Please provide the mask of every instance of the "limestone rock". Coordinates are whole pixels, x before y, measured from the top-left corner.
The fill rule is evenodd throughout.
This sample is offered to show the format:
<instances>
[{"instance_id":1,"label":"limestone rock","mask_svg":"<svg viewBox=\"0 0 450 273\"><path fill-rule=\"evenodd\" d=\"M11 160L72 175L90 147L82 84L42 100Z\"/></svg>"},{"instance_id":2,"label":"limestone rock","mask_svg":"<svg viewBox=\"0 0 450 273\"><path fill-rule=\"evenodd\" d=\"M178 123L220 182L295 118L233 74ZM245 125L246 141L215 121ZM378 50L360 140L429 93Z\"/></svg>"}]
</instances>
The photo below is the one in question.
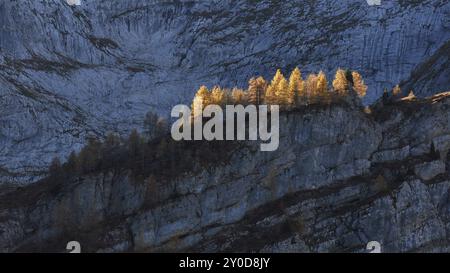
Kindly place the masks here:
<instances>
[{"instance_id":1,"label":"limestone rock","mask_svg":"<svg viewBox=\"0 0 450 273\"><path fill-rule=\"evenodd\" d=\"M396 147L431 147L431 141L437 137L450 134L448 107L449 96L419 102L414 106L415 116L403 114L401 119L380 121L379 115L385 116L387 109L367 115L361 109L338 105L311 108L306 112L282 113L280 149L269 153L259 151L259 142L246 142L241 144L226 162L217 162L194 173L185 173L174 178L163 178L156 189L148 179L135 180L129 171L107 171L75 178L63 184L50 184L42 182L16 190L8 190L0 195L0 250L7 252L22 251L49 251L64 252L67 241L78 240L84 252L171 251L220 252L365 252L368 241L380 241L384 252L437 252L450 250L447 237L450 233L449 172L445 169L449 159L428 161L434 154L424 148L421 153L385 152ZM410 104L403 102L397 105L395 111L409 111ZM430 131L428 124L442 124ZM401 139L392 137L394 130Z\"/></svg>"},{"instance_id":2,"label":"limestone rock","mask_svg":"<svg viewBox=\"0 0 450 273\"><path fill-rule=\"evenodd\" d=\"M446 169L445 165L442 161L438 160L437 161L429 162L420 164L415 167L415 171L416 175L420 177L421 179L426 181L429 180L433 179L435 177L440 174L445 173Z\"/></svg>"},{"instance_id":3,"label":"limestone rock","mask_svg":"<svg viewBox=\"0 0 450 273\"><path fill-rule=\"evenodd\" d=\"M367 101L372 102L380 96L384 88L389 88L400 82L413 83L409 88L424 96L444 91L449 86L448 53L450 33L447 29L450 2L439 0L415 1L382 1L381 6L371 6L364 0L273 1L269 0L253 1L248 0L228 1L105 0L71 1L69 6L66 1L2 0L0 6L0 172L0 184L26 184L37 181L44 176L48 166L54 156L65 159L72 150L79 151L88 135L103 138L109 130L125 135L135 128L141 128L145 113L151 110L167 117L173 105L182 103L189 104L200 85L245 86L250 77L259 74L269 79L279 67L285 72L298 65L304 74L323 70L330 79L339 66L358 70L369 87ZM399 145L385 150L404 147Z\"/></svg>"}]
</instances>

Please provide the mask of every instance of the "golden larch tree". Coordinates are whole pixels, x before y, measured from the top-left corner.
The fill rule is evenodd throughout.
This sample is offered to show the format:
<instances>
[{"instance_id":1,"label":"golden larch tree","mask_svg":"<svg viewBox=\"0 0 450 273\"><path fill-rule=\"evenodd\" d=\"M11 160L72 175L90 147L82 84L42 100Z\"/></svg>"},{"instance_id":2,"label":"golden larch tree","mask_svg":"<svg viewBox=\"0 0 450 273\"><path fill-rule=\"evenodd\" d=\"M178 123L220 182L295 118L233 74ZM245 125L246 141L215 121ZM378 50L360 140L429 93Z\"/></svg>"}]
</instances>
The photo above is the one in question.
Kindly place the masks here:
<instances>
[{"instance_id":1,"label":"golden larch tree","mask_svg":"<svg viewBox=\"0 0 450 273\"><path fill-rule=\"evenodd\" d=\"M199 89L195 95L192 105L191 109L192 109L193 116L197 116L206 106L210 104L211 99L210 97L211 95L207 87L203 85Z\"/></svg>"},{"instance_id":2,"label":"golden larch tree","mask_svg":"<svg viewBox=\"0 0 450 273\"><path fill-rule=\"evenodd\" d=\"M285 78L280 69L277 69L277 70L271 82L271 85L274 86L278 86L279 82L283 79Z\"/></svg>"},{"instance_id":3,"label":"golden larch tree","mask_svg":"<svg viewBox=\"0 0 450 273\"><path fill-rule=\"evenodd\" d=\"M232 93L232 99L235 105L244 104L245 104L247 100L246 95L246 94L243 89L237 88L233 88Z\"/></svg>"},{"instance_id":4,"label":"golden larch tree","mask_svg":"<svg viewBox=\"0 0 450 273\"><path fill-rule=\"evenodd\" d=\"M212 89L211 94L211 104L220 105L218 106L223 106L225 102L225 94L223 90L220 87L216 86Z\"/></svg>"},{"instance_id":5,"label":"golden larch tree","mask_svg":"<svg viewBox=\"0 0 450 273\"><path fill-rule=\"evenodd\" d=\"M317 77L317 84L316 93L319 100L324 102L329 103L330 101L330 95L328 89L328 83L327 78L324 72L322 71L321 70Z\"/></svg>"},{"instance_id":6,"label":"golden larch tree","mask_svg":"<svg viewBox=\"0 0 450 273\"><path fill-rule=\"evenodd\" d=\"M276 96L275 91L276 93L276 88L274 86L270 85L269 85L266 90L265 95L265 102L270 105L272 104L276 104Z\"/></svg>"},{"instance_id":7,"label":"golden larch tree","mask_svg":"<svg viewBox=\"0 0 450 273\"><path fill-rule=\"evenodd\" d=\"M277 69L277 70L271 82L266 91L266 102L269 104L278 104L278 96L277 98L278 93L279 83L283 80L281 79L285 79L280 69Z\"/></svg>"},{"instance_id":8,"label":"golden larch tree","mask_svg":"<svg viewBox=\"0 0 450 273\"><path fill-rule=\"evenodd\" d=\"M397 85L393 88L392 93L394 96L399 96L401 93L402 92L400 87L401 86Z\"/></svg>"},{"instance_id":9,"label":"golden larch tree","mask_svg":"<svg viewBox=\"0 0 450 273\"><path fill-rule=\"evenodd\" d=\"M259 105L263 104L266 90L268 85L266 81L263 77L257 77L259 78L254 78L250 79L249 83L248 94L248 99L249 103L255 105Z\"/></svg>"},{"instance_id":10,"label":"golden larch tree","mask_svg":"<svg viewBox=\"0 0 450 273\"><path fill-rule=\"evenodd\" d=\"M304 89L304 81L303 81L300 69L297 66L292 72L289 79L289 86L288 103L291 105L295 105L300 99L304 99L305 98Z\"/></svg>"},{"instance_id":11,"label":"golden larch tree","mask_svg":"<svg viewBox=\"0 0 450 273\"><path fill-rule=\"evenodd\" d=\"M361 98L365 97L368 89L367 84L366 86L362 77L357 71L353 71L352 73L353 81L353 87L357 95Z\"/></svg>"},{"instance_id":12,"label":"golden larch tree","mask_svg":"<svg viewBox=\"0 0 450 273\"><path fill-rule=\"evenodd\" d=\"M317 82L318 78L317 75L312 73L308 75L305 85L307 100L308 103L313 103L317 101Z\"/></svg>"},{"instance_id":13,"label":"golden larch tree","mask_svg":"<svg viewBox=\"0 0 450 273\"><path fill-rule=\"evenodd\" d=\"M335 76L335 79L334 79L332 84L335 91L340 95L346 95L349 85L346 75L346 72L342 69L338 69Z\"/></svg>"},{"instance_id":14,"label":"golden larch tree","mask_svg":"<svg viewBox=\"0 0 450 273\"><path fill-rule=\"evenodd\" d=\"M288 105L289 95L289 84L287 80L283 77L278 84L277 88L276 89L276 96L278 104L283 105Z\"/></svg>"}]
</instances>

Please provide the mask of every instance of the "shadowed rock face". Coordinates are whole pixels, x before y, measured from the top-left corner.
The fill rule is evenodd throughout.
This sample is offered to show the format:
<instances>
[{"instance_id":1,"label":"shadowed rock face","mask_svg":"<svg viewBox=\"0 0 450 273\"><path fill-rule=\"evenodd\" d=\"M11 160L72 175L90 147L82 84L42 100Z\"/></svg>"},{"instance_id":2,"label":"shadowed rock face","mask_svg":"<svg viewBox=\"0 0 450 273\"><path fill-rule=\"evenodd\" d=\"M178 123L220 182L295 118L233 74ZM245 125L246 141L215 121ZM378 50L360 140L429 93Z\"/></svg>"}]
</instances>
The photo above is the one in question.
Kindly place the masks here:
<instances>
[{"instance_id":1,"label":"shadowed rock face","mask_svg":"<svg viewBox=\"0 0 450 273\"><path fill-rule=\"evenodd\" d=\"M390 88L401 81L412 82L417 94L427 95L448 89L448 66L442 56L447 59L449 1L382 1L382 6L369 6L365 0L318 1L177 1L107 0L83 1L81 6L70 6L62 0L37 1L29 0L14 1L6 0L0 2L0 177L0 183L26 183L39 178L54 155L65 157L70 151L81 147L87 135L103 136L108 130L126 134L132 128L140 128L146 111L153 110L166 115L173 104L190 102L194 92L201 84L230 86L235 85L244 86L250 77L257 74L270 77L278 66L287 71L299 65L305 73L323 69L330 77L338 66L359 70L370 87L368 101L374 101L385 87Z\"/></svg>"},{"instance_id":2,"label":"shadowed rock face","mask_svg":"<svg viewBox=\"0 0 450 273\"><path fill-rule=\"evenodd\" d=\"M0 249L4 251L64 251L67 241L77 240L81 243L83 251L115 252L130 251L168 251L305 252L363 252L368 241L380 241L383 251L450 251L449 235L450 227L449 208L450 180L448 151L450 147L450 94L443 94L428 99L403 101L384 106L376 105L370 114L364 113L360 108L341 105L314 107L281 115L280 148L274 152L260 152L258 142L241 142L230 152L231 156L192 171L169 177L160 176L134 180L128 171L97 173L62 183L40 182L0 197Z\"/></svg>"}]
</instances>

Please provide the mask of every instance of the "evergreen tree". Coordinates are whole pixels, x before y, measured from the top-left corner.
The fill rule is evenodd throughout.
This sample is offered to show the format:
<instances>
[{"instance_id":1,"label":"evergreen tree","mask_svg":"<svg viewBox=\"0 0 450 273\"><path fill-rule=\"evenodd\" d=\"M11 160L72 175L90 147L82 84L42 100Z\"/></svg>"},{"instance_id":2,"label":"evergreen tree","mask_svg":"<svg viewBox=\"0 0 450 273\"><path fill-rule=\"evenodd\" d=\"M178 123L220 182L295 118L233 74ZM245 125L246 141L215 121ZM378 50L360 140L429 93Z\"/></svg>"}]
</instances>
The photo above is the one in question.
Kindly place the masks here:
<instances>
[{"instance_id":1,"label":"evergreen tree","mask_svg":"<svg viewBox=\"0 0 450 273\"><path fill-rule=\"evenodd\" d=\"M382 97L382 101L384 104L388 102L389 98L389 94L387 89L385 87Z\"/></svg>"},{"instance_id":2,"label":"evergreen tree","mask_svg":"<svg viewBox=\"0 0 450 273\"><path fill-rule=\"evenodd\" d=\"M61 167L61 163L58 157L54 157L49 167L49 172L50 176L55 177L57 177L61 175L62 171Z\"/></svg>"},{"instance_id":3,"label":"evergreen tree","mask_svg":"<svg viewBox=\"0 0 450 273\"><path fill-rule=\"evenodd\" d=\"M81 167L81 171L84 173L88 173L93 171L97 169L100 157L100 152L102 148L102 143L97 140L93 137L89 137L87 143L87 144L81 151L79 155L79 159Z\"/></svg>"},{"instance_id":4,"label":"evergreen tree","mask_svg":"<svg viewBox=\"0 0 450 273\"><path fill-rule=\"evenodd\" d=\"M67 162L64 165L64 169L66 173L71 174L78 174L80 171L81 166L78 157L74 151L72 151L68 158Z\"/></svg>"},{"instance_id":5,"label":"evergreen tree","mask_svg":"<svg viewBox=\"0 0 450 273\"><path fill-rule=\"evenodd\" d=\"M158 121L159 118L157 114L150 112L148 112L145 117L144 122L144 135L149 139L153 139L155 136L156 125Z\"/></svg>"},{"instance_id":6,"label":"evergreen tree","mask_svg":"<svg viewBox=\"0 0 450 273\"><path fill-rule=\"evenodd\" d=\"M120 137L115 134L111 132L109 133L108 133L104 142L105 149L106 148L114 148L120 145L121 142Z\"/></svg>"},{"instance_id":7,"label":"evergreen tree","mask_svg":"<svg viewBox=\"0 0 450 273\"><path fill-rule=\"evenodd\" d=\"M141 138L137 130L135 129L133 129L129 136L128 141L128 148L129 156L132 158L137 158L139 154L141 146Z\"/></svg>"},{"instance_id":8,"label":"evergreen tree","mask_svg":"<svg viewBox=\"0 0 450 273\"><path fill-rule=\"evenodd\" d=\"M156 125L155 136L157 138L164 136L164 134L165 134L169 132L169 126L167 120L163 118L159 118Z\"/></svg>"},{"instance_id":9,"label":"evergreen tree","mask_svg":"<svg viewBox=\"0 0 450 273\"><path fill-rule=\"evenodd\" d=\"M121 144L121 140L119 136L113 133L108 133L106 138L102 146L102 158L101 167L104 168L109 168L114 167L112 168L116 169L117 158L116 158L118 150Z\"/></svg>"}]
</instances>

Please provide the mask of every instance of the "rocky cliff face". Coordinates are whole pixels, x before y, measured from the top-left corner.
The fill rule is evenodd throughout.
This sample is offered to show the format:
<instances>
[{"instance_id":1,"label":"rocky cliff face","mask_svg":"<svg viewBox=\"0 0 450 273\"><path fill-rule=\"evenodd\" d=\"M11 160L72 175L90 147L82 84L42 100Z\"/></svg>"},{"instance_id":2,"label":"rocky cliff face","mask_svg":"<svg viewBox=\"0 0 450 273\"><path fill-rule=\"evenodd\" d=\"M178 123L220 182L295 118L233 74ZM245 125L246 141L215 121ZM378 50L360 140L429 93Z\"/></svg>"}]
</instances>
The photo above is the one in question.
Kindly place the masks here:
<instances>
[{"instance_id":1,"label":"rocky cliff face","mask_svg":"<svg viewBox=\"0 0 450 273\"><path fill-rule=\"evenodd\" d=\"M423 100L406 100L382 107L378 105L368 113L357 107L342 105L314 107L282 114L280 148L274 152L260 152L258 142L240 142L219 160L208 165L169 177L150 177L134 180L128 171L95 173L62 183L41 182L0 196L0 249L4 251L64 251L67 241L76 240L81 243L83 251L113 252L132 251L204 251L305 252L363 252L368 241L379 241L386 252L416 252L450 251L450 164L448 151L450 147L450 93Z\"/></svg>"},{"instance_id":2,"label":"rocky cliff face","mask_svg":"<svg viewBox=\"0 0 450 273\"><path fill-rule=\"evenodd\" d=\"M200 84L229 86L236 85L243 86L250 77L256 74L270 77L278 67L288 70L299 65L305 73L322 69L331 76L336 67L348 67L360 71L370 88L368 101L374 101L385 87L389 88L401 81L413 83L417 94L447 90L449 85L448 51L450 3L443 0L411 1L382 1L382 6L369 6L365 0L351 0L331 1L327 0L279 1L272 0L206 1L109 0L81 1L81 6L68 6L64 0L35 1L31 0L3 0L0 6L0 183L27 183L41 177L52 157L59 154L63 158L72 150L79 150L87 135L101 137L108 131L124 133L133 128L140 128L144 114L151 109L162 114L168 113L172 105L189 101Z\"/></svg>"}]
</instances>

